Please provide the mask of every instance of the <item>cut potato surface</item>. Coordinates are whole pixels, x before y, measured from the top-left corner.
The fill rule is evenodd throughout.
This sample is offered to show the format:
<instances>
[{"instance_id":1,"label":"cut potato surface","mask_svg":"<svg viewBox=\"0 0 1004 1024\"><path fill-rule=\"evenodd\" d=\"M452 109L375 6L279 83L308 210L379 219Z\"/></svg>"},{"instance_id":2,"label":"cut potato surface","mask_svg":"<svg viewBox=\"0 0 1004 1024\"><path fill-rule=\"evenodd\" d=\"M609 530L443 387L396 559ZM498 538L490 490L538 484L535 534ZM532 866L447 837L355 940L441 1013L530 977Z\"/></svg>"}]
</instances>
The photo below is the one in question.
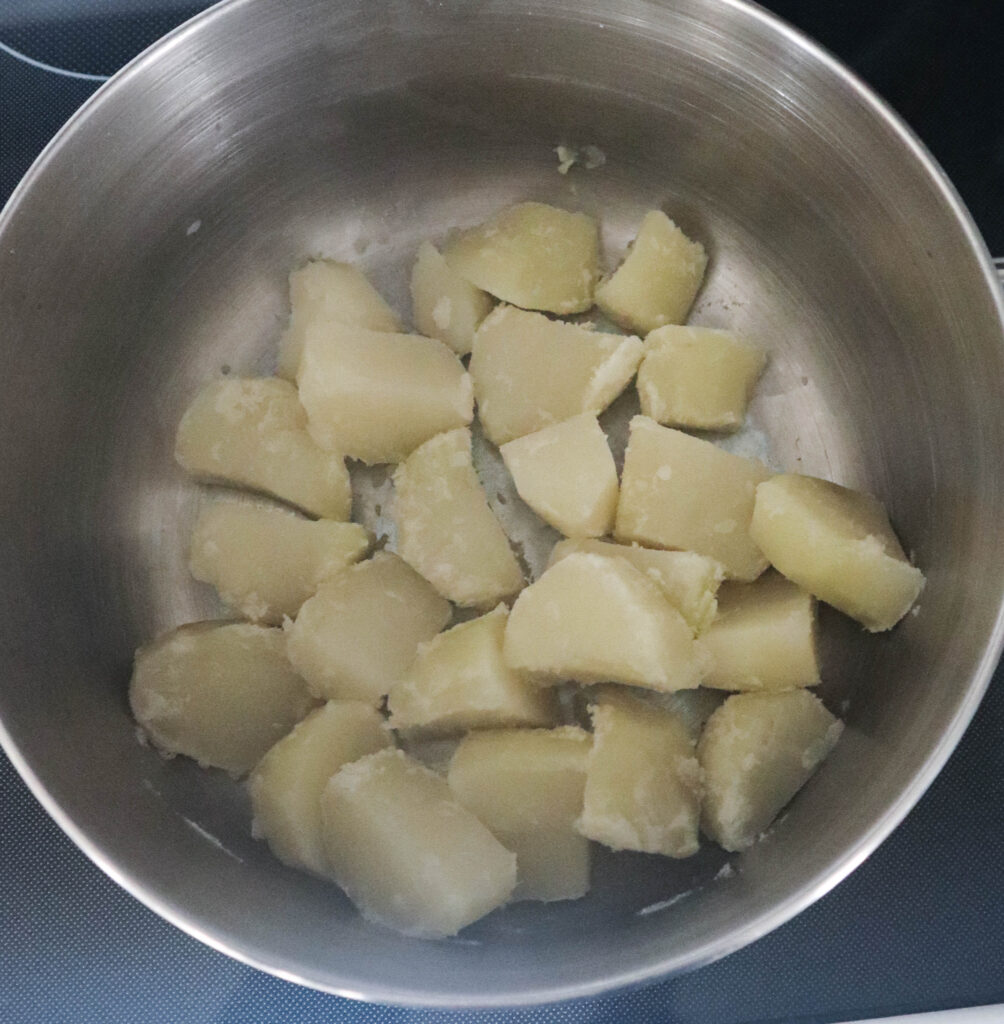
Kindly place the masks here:
<instances>
[{"instance_id":1,"label":"cut potato surface","mask_svg":"<svg viewBox=\"0 0 1004 1024\"><path fill-rule=\"evenodd\" d=\"M645 334L667 324L681 324L685 321L702 282L707 264L707 256L701 243L690 240L661 210L645 214L638 234L621 265L610 278L600 283L596 290L596 304L613 320L626 329Z\"/></svg>"},{"instance_id":2,"label":"cut potato surface","mask_svg":"<svg viewBox=\"0 0 1004 1024\"><path fill-rule=\"evenodd\" d=\"M713 620L717 610L716 595L724 575L721 565L712 559L692 552L649 549L633 544L619 544L608 541L585 539L574 540L568 539L556 544L550 555L548 566L552 565L573 552L582 552L625 559L646 575L658 587L669 602L678 609L696 634L702 633Z\"/></svg>"},{"instance_id":3,"label":"cut potato surface","mask_svg":"<svg viewBox=\"0 0 1004 1024\"><path fill-rule=\"evenodd\" d=\"M520 496L543 520L569 537L599 537L611 531L617 506L618 481L615 463L604 433L594 414L583 414L507 443L499 449Z\"/></svg>"},{"instance_id":4,"label":"cut potato surface","mask_svg":"<svg viewBox=\"0 0 1004 1024\"><path fill-rule=\"evenodd\" d=\"M616 850L627 849L681 858L697 852L702 788L701 771L690 732L680 717L612 688L601 688L591 712L593 723L593 745L588 758L583 811L577 825L579 832Z\"/></svg>"},{"instance_id":5,"label":"cut potato surface","mask_svg":"<svg viewBox=\"0 0 1004 1024\"><path fill-rule=\"evenodd\" d=\"M516 856L501 845L488 829L456 800L445 779L396 750L384 750L342 767L325 787L321 800L326 855L334 877L366 918L412 936L431 938L449 936L507 901L516 883Z\"/></svg>"},{"instance_id":6,"label":"cut potato surface","mask_svg":"<svg viewBox=\"0 0 1004 1024\"><path fill-rule=\"evenodd\" d=\"M418 448L394 473L395 498L393 515L397 530L398 553L448 599L462 605L485 608L517 593L524 585L523 574L505 534L490 507L472 462L470 430L460 429L438 435Z\"/></svg>"},{"instance_id":7,"label":"cut potato surface","mask_svg":"<svg viewBox=\"0 0 1004 1024\"><path fill-rule=\"evenodd\" d=\"M728 331L705 328L668 325L652 331L645 339L645 355L639 369L637 385L643 413L661 424L707 430L734 430L742 425L753 389L766 361L766 355L755 346Z\"/></svg>"},{"instance_id":8,"label":"cut potato surface","mask_svg":"<svg viewBox=\"0 0 1004 1024\"><path fill-rule=\"evenodd\" d=\"M709 718L698 745L698 755L705 774L705 796L702 825L705 833L729 852L750 847L818 767L836 743L844 726L810 691L799 689L775 693L747 693L730 696Z\"/></svg>"},{"instance_id":9,"label":"cut potato surface","mask_svg":"<svg viewBox=\"0 0 1004 1024\"><path fill-rule=\"evenodd\" d=\"M726 582L719 592L718 616L701 638L702 646L709 657L702 686L739 691L778 690L817 685L820 681L816 644L815 601L808 592L774 572L769 572L753 583Z\"/></svg>"},{"instance_id":10,"label":"cut potato surface","mask_svg":"<svg viewBox=\"0 0 1004 1024\"><path fill-rule=\"evenodd\" d=\"M304 603L294 623L287 626L289 658L316 695L328 699L350 699L376 703L402 677L415 658L419 644L432 638L444 627L451 613L449 605L422 577L397 556L382 551L369 560L351 566L321 584L316 594Z\"/></svg>"},{"instance_id":11,"label":"cut potato surface","mask_svg":"<svg viewBox=\"0 0 1004 1024\"><path fill-rule=\"evenodd\" d=\"M675 715L682 721L695 744L711 714L727 699L728 694L720 690L707 689L703 685L695 689L683 690L665 693L637 688L629 688L628 692L634 697Z\"/></svg>"},{"instance_id":12,"label":"cut potato surface","mask_svg":"<svg viewBox=\"0 0 1004 1024\"><path fill-rule=\"evenodd\" d=\"M254 816L253 833L266 840L274 854L285 863L321 875L330 874L324 850L320 800L325 785L339 768L363 756L393 745L393 740L381 714L368 704L351 701L331 701L313 711L267 752L249 777L249 789Z\"/></svg>"},{"instance_id":13,"label":"cut potato surface","mask_svg":"<svg viewBox=\"0 0 1004 1024\"><path fill-rule=\"evenodd\" d=\"M447 780L457 799L483 822L506 848L515 852L517 860L517 884L512 899L549 901L580 898L589 888L589 843L573 826L582 811L586 764L592 741L590 734L573 726L554 729L507 729L471 733L461 742L451 761Z\"/></svg>"},{"instance_id":14,"label":"cut potato surface","mask_svg":"<svg viewBox=\"0 0 1004 1024\"><path fill-rule=\"evenodd\" d=\"M295 617L302 603L315 592L320 582L366 555L371 540L359 524L326 520L312 521L282 509L218 500L202 510L193 531L189 564L193 577L216 587L222 600L252 621L280 625L285 617Z\"/></svg>"},{"instance_id":15,"label":"cut potato surface","mask_svg":"<svg viewBox=\"0 0 1004 1024\"><path fill-rule=\"evenodd\" d=\"M475 330L492 309L492 298L484 291L476 287L450 267L438 250L430 242L424 242L419 248L410 283L414 326L424 335L440 340L461 356L470 353Z\"/></svg>"},{"instance_id":16,"label":"cut potato surface","mask_svg":"<svg viewBox=\"0 0 1004 1024\"><path fill-rule=\"evenodd\" d=\"M277 374L295 382L307 327L313 324L333 321L383 332L397 332L402 329L398 318L360 270L349 264L328 260L313 260L289 274L290 321L280 341Z\"/></svg>"},{"instance_id":17,"label":"cut potato surface","mask_svg":"<svg viewBox=\"0 0 1004 1024\"><path fill-rule=\"evenodd\" d=\"M229 378L214 381L202 389L185 412L176 435L175 457L182 468L195 476L260 491L294 505L311 514L337 520L348 520L351 508L350 478L341 453L322 450L307 432L307 419L294 386L276 378L249 379Z\"/></svg>"},{"instance_id":18,"label":"cut potato surface","mask_svg":"<svg viewBox=\"0 0 1004 1024\"><path fill-rule=\"evenodd\" d=\"M401 681L390 691L388 702L392 728L429 735L446 735L471 729L511 726L547 726L556 724L559 711L555 694L532 683L526 675L508 667L502 657L504 633L509 611L502 605L488 614L453 627L419 646L416 659Z\"/></svg>"},{"instance_id":19,"label":"cut potato surface","mask_svg":"<svg viewBox=\"0 0 1004 1024\"><path fill-rule=\"evenodd\" d=\"M925 584L923 573L909 562L891 526L884 506L872 496L817 478L795 474L781 474L758 486L750 534L773 565L781 572L809 592L863 624L871 633L891 629L911 608Z\"/></svg>"},{"instance_id":20,"label":"cut potato surface","mask_svg":"<svg viewBox=\"0 0 1004 1024\"><path fill-rule=\"evenodd\" d=\"M528 309L564 314L585 311L593 305L593 293L598 274L599 237L597 223L584 214L570 212L541 203L525 202L505 209L481 225L458 234L444 249L445 258L451 268L476 286L508 303Z\"/></svg>"},{"instance_id":21,"label":"cut potato surface","mask_svg":"<svg viewBox=\"0 0 1004 1024\"><path fill-rule=\"evenodd\" d=\"M728 576L750 582L767 567L767 560L749 535L756 487L771 475L762 463L726 452L710 442L659 425L644 415L632 418L614 533L619 540L638 542L645 545L694 551L720 562Z\"/></svg>"},{"instance_id":22,"label":"cut potato surface","mask_svg":"<svg viewBox=\"0 0 1004 1024\"><path fill-rule=\"evenodd\" d=\"M701 665L691 629L680 614L645 575L622 559L579 553L567 556L547 570L517 598L507 624L504 645L505 661L514 669L531 673L543 684L572 680L584 683L611 681L668 691L696 687L700 683Z\"/></svg>"},{"instance_id":23,"label":"cut potato surface","mask_svg":"<svg viewBox=\"0 0 1004 1024\"><path fill-rule=\"evenodd\" d=\"M138 649L128 695L133 715L156 746L167 753L187 755L204 766L221 768L237 776L246 772L315 705L302 678L292 668L286 656L286 642L282 631L244 623L203 622L185 625Z\"/></svg>"},{"instance_id":24,"label":"cut potato surface","mask_svg":"<svg viewBox=\"0 0 1004 1024\"><path fill-rule=\"evenodd\" d=\"M618 336L555 320L509 306L500 306L490 314L476 331L470 365L481 423L487 437L497 446L582 413L599 414L624 390L636 372L644 348L639 338Z\"/></svg>"},{"instance_id":25,"label":"cut potato surface","mask_svg":"<svg viewBox=\"0 0 1004 1024\"><path fill-rule=\"evenodd\" d=\"M435 434L471 423L473 416L473 393L471 380L456 355L438 340L415 335L373 331L333 322L308 326L297 378L300 399L307 414L310 434L321 445L370 464L399 462Z\"/></svg>"}]
</instances>

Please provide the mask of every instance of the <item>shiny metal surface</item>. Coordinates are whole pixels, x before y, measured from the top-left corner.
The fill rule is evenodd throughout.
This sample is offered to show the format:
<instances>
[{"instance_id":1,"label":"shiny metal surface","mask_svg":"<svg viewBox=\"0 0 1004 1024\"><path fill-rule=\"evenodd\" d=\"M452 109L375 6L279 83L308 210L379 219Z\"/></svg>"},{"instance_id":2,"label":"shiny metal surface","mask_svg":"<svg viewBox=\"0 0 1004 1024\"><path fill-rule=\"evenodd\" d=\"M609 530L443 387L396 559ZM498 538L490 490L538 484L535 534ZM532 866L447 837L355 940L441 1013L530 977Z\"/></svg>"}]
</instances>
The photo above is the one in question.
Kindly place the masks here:
<instances>
[{"instance_id":1,"label":"shiny metal surface","mask_svg":"<svg viewBox=\"0 0 1004 1024\"><path fill-rule=\"evenodd\" d=\"M714 960L774 928L841 880L894 828L946 760L974 710L1000 651L1004 555L998 513L1004 504L1003 311L995 272L955 194L912 137L861 86L817 48L757 9L731 0L558 0L232 0L179 30L102 89L41 157L0 218L0 318L5 369L0 464L3 503L0 716L5 747L49 810L95 861L152 908L214 946L293 981L382 1002L468 1006L544 1002L638 982ZM249 835L247 806L231 781L138 745L124 698L133 648L156 632L221 610L187 574L184 549L201 494L171 464L174 425L197 386L218 372L270 372L284 307L285 276L291 263L315 253L359 262L398 307L405 309L407 271L418 242L527 197L601 214L608 258L614 261L646 208L661 206L709 246L713 265L694 319L757 337L772 353L742 445L769 445L773 462L877 492L929 580L918 611L888 636L868 637L835 615L826 616L826 696L848 717L844 740L769 837L722 874L725 858L710 847L688 862L634 856L598 857L594 893L576 904L508 907L447 942L417 943L362 923L336 889L282 868ZM605 166L558 175L555 145L600 146Z\"/></svg>"}]
</instances>

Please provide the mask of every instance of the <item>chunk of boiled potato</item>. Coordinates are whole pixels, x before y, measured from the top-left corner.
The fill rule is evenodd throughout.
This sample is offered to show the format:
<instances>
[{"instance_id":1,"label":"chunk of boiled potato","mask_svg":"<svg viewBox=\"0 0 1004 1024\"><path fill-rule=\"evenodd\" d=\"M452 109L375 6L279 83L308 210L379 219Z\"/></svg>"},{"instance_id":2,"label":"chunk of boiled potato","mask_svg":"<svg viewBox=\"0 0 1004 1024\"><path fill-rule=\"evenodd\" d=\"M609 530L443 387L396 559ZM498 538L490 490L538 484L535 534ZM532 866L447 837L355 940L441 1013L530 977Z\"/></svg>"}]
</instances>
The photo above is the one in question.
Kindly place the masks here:
<instances>
[{"instance_id":1,"label":"chunk of boiled potato","mask_svg":"<svg viewBox=\"0 0 1004 1024\"><path fill-rule=\"evenodd\" d=\"M636 416L631 421L614 532L618 540L660 547L694 551L720 562L729 577L747 581L755 579L767 566L767 560L749 535L756 487L771 474L761 462L728 453L712 443L655 423L648 417Z\"/></svg>"},{"instance_id":2,"label":"chunk of boiled potato","mask_svg":"<svg viewBox=\"0 0 1004 1024\"><path fill-rule=\"evenodd\" d=\"M645 214L637 235L620 267L596 288L596 304L613 320L626 329L645 334L667 324L681 324L685 321L702 282L707 264L707 256L701 243L690 240L662 211L656 210Z\"/></svg>"},{"instance_id":3,"label":"chunk of boiled potato","mask_svg":"<svg viewBox=\"0 0 1004 1024\"><path fill-rule=\"evenodd\" d=\"M280 340L277 374L292 381L296 379L307 327L312 324L333 321L383 332L398 332L402 329L399 319L360 270L350 264L329 260L312 260L289 274L289 292L291 312L289 323Z\"/></svg>"},{"instance_id":4,"label":"chunk of boiled potato","mask_svg":"<svg viewBox=\"0 0 1004 1024\"><path fill-rule=\"evenodd\" d=\"M525 202L507 208L477 227L461 232L449 241L443 254L450 267L476 286L504 301L524 308L565 314L585 311L593 305L593 293L598 274L599 235L596 222L590 217L537 202Z\"/></svg>"},{"instance_id":5,"label":"chunk of boiled potato","mask_svg":"<svg viewBox=\"0 0 1004 1024\"><path fill-rule=\"evenodd\" d=\"M708 328L667 325L650 332L645 339L645 354L638 372L637 386L643 413L661 424L708 430L734 430L742 425L754 386L766 362L765 352L729 331Z\"/></svg>"},{"instance_id":6,"label":"chunk of boiled potato","mask_svg":"<svg viewBox=\"0 0 1004 1024\"><path fill-rule=\"evenodd\" d=\"M216 587L222 600L252 621L278 625L287 617L294 618L303 602L315 592L320 582L366 555L371 540L365 529L357 524L327 520L309 520L283 509L228 501L215 501L201 511L192 534L189 564L193 577Z\"/></svg>"},{"instance_id":7,"label":"chunk of boiled potato","mask_svg":"<svg viewBox=\"0 0 1004 1024\"><path fill-rule=\"evenodd\" d=\"M582 812L586 763L592 740L585 730L570 726L554 729L502 729L468 734L454 753L447 780L456 798L485 824L505 847L517 855L517 884L512 899L548 901L579 898L588 891L590 864L589 843L573 826Z\"/></svg>"},{"instance_id":8,"label":"chunk of boiled potato","mask_svg":"<svg viewBox=\"0 0 1004 1024\"><path fill-rule=\"evenodd\" d=\"M891 526L884 505L872 496L817 478L796 474L782 474L758 485L750 534L773 565L783 574L820 599L862 623L871 633L890 629L910 610L926 582L921 571L909 562Z\"/></svg>"},{"instance_id":9,"label":"chunk of boiled potato","mask_svg":"<svg viewBox=\"0 0 1004 1024\"><path fill-rule=\"evenodd\" d=\"M455 799L445 779L395 749L368 755L341 768L326 785L321 798L325 851L333 876L366 918L416 938L448 937L507 901L516 883L516 855L505 849L482 823Z\"/></svg>"},{"instance_id":10,"label":"chunk of boiled potato","mask_svg":"<svg viewBox=\"0 0 1004 1024\"><path fill-rule=\"evenodd\" d=\"M776 573L770 571L752 583L726 582L719 592L717 617L700 639L708 660L702 686L735 691L780 690L819 684L820 680L817 654L815 601L808 592Z\"/></svg>"},{"instance_id":11,"label":"chunk of boiled potato","mask_svg":"<svg viewBox=\"0 0 1004 1024\"><path fill-rule=\"evenodd\" d=\"M503 604L487 614L453 627L419 646L417 657L400 682L390 691L388 702L392 728L430 735L446 735L471 729L511 726L549 726L557 723L558 709L555 694L532 683L526 675L508 667L503 660L502 649L508 611Z\"/></svg>"},{"instance_id":12,"label":"chunk of boiled potato","mask_svg":"<svg viewBox=\"0 0 1004 1024\"><path fill-rule=\"evenodd\" d=\"M339 520L348 520L351 508L351 486L342 454L321 449L308 434L306 415L293 385L277 378L249 379L227 378L214 381L201 390L183 415L176 434L175 456L180 466L195 476L264 492L296 506L313 515Z\"/></svg>"},{"instance_id":13,"label":"chunk of boiled potato","mask_svg":"<svg viewBox=\"0 0 1004 1024\"><path fill-rule=\"evenodd\" d=\"M308 326L297 378L301 401L307 413L309 431L317 443L369 464L399 462L424 442L440 432L469 424L473 417L473 383L455 354L438 340L415 335L373 331L333 322Z\"/></svg>"},{"instance_id":14,"label":"chunk of boiled potato","mask_svg":"<svg viewBox=\"0 0 1004 1024\"><path fill-rule=\"evenodd\" d=\"M450 267L438 250L430 242L423 242L419 248L410 283L414 326L424 335L440 340L461 356L468 354L471 350L475 330L492 309L492 298L484 291L476 287Z\"/></svg>"},{"instance_id":15,"label":"chunk of boiled potato","mask_svg":"<svg viewBox=\"0 0 1004 1024\"><path fill-rule=\"evenodd\" d=\"M286 625L289 658L316 695L328 699L352 699L375 703L390 690L410 666L421 642L431 640L445 625L451 614L450 605L417 573L396 555L380 551L372 558L349 567L322 583L315 594L304 603L294 623Z\"/></svg>"},{"instance_id":16,"label":"chunk of boiled potato","mask_svg":"<svg viewBox=\"0 0 1004 1024\"><path fill-rule=\"evenodd\" d=\"M368 754L393 745L393 739L380 713L370 705L354 701L330 701L310 713L264 755L249 777L249 791L254 815L252 828L255 835L266 840L274 854L286 864L320 875L330 874L323 843L320 800L325 785L339 768Z\"/></svg>"},{"instance_id":17,"label":"chunk of boiled potato","mask_svg":"<svg viewBox=\"0 0 1004 1024\"><path fill-rule=\"evenodd\" d=\"M630 694L636 698L677 716L683 723L692 739L696 744L707 721L711 715L727 698L728 694L722 690L706 689L703 684L696 689L682 690L666 693L638 688L629 688Z\"/></svg>"},{"instance_id":18,"label":"chunk of boiled potato","mask_svg":"<svg viewBox=\"0 0 1004 1024\"><path fill-rule=\"evenodd\" d=\"M702 778L693 740L685 723L678 715L637 699L618 689L603 687L592 708L593 742L587 764L583 811L576 827L582 834L616 850L626 849L681 858L694 854L700 846L698 837L702 791Z\"/></svg>"},{"instance_id":19,"label":"chunk of boiled potato","mask_svg":"<svg viewBox=\"0 0 1004 1024\"><path fill-rule=\"evenodd\" d=\"M488 315L475 334L470 365L481 423L488 440L500 445L582 413L600 414L626 387L636 372L644 348L639 338L612 335L507 306L500 306Z\"/></svg>"},{"instance_id":20,"label":"chunk of boiled potato","mask_svg":"<svg viewBox=\"0 0 1004 1024\"><path fill-rule=\"evenodd\" d=\"M523 574L502 528L491 509L472 463L470 430L458 429L436 436L419 447L394 472L395 497L393 515L397 530L397 552L432 584L441 595L463 606L490 607L520 590L524 584Z\"/></svg>"},{"instance_id":21,"label":"chunk of boiled potato","mask_svg":"<svg viewBox=\"0 0 1004 1024\"><path fill-rule=\"evenodd\" d=\"M288 662L283 631L245 623L202 622L181 626L137 650L128 696L134 717L156 746L168 754L184 754L204 766L221 768L237 776L251 770L267 750L316 705L304 682Z\"/></svg>"},{"instance_id":22,"label":"chunk of boiled potato","mask_svg":"<svg viewBox=\"0 0 1004 1024\"><path fill-rule=\"evenodd\" d=\"M705 774L705 794L702 825L704 832L728 851L738 851L751 846L819 766L839 739L843 726L809 690L797 689L773 693L745 693L732 695L710 716L698 745L698 755Z\"/></svg>"},{"instance_id":23,"label":"chunk of boiled potato","mask_svg":"<svg viewBox=\"0 0 1004 1024\"><path fill-rule=\"evenodd\" d=\"M717 611L716 595L724 575L721 565L714 560L692 552L642 548L636 544L619 544L608 541L589 539L569 539L558 542L552 550L548 564L552 565L573 552L583 552L610 557L618 557L627 560L656 584L670 603L678 609L696 634L702 633L712 621Z\"/></svg>"},{"instance_id":24,"label":"chunk of boiled potato","mask_svg":"<svg viewBox=\"0 0 1004 1024\"><path fill-rule=\"evenodd\" d=\"M583 683L613 681L665 691L697 687L700 681L701 665L691 629L680 614L644 574L624 560L583 553L569 555L548 569L518 596L508 619L503 651L507 663L516 670L532 673L543 685L570 679Z\"/></svg>"},{"instance_id":25,"label":"chunk of boiled potato","mask_svg":"<svg viewBox=\"0 0 1004 1024\"><path fill-rule=\"evenodd\" d=\"M501 454L520 496L541 518L568 537L597 537L608 533L613 526L618 494L618 481L615 463L604 433L594 414L585 413L545 428L502 445Z\"/></svg>"}]
</instances>

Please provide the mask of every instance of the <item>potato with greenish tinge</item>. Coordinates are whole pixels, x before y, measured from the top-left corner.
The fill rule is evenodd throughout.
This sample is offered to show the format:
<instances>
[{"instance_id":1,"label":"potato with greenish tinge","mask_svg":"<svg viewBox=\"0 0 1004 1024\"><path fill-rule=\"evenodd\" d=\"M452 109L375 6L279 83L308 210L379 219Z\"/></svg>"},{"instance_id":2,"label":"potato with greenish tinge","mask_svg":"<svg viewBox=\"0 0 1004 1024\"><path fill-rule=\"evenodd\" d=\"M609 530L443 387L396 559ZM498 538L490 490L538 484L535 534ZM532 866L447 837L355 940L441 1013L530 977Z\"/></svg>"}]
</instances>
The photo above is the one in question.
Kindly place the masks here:
<instances>
[{"instance_id":1,"label":"potato with greenish tinge","mask_svg":"<svg viewBox=\"0 0 1004 1024\"><path fill-rule=\"evenodd\" d=\"M333 876L365 918L411 936L427 938L447 937L506 902L516 885L516 855L505 849L484 825L458 802L444 779L398 750L383 750L341 767L325 787L321 799L325 851Z\"/></svg>"},{"instance_id":2,"label":"potato with greenish tinge","mask_svg":"<svg viewBox=\"0 0 1004 1024\"><path fill-rule=\"evenodd\" d=\"M486 292L476 287L452 269L437 249L430 242L423 242L418 251L410 282L414 326L424 335L440 340L462 357L471 351L475 330L492 309L492 299Z\"/></svg>"}]
</instances>

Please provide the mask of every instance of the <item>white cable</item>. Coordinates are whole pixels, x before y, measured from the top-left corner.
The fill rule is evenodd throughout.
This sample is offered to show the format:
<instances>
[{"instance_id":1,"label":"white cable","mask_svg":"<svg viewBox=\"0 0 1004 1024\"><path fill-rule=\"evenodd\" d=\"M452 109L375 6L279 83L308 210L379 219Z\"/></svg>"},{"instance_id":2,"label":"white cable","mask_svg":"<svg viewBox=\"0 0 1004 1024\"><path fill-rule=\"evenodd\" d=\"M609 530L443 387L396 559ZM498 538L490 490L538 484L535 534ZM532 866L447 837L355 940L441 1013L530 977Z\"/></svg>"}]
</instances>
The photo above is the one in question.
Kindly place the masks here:
<instances>
[{"instance_id":1,"label":"white cable","mask_svg":"<svg viewBox=\"0 0 1004 1024\"><path fill-rule=\"evenodd\" d=\"M110 76L93 74L74 71L53 66L40 61L18 51L4 43L0 41L0 50L14 58L40 70L75 79L103 82L108 80Z\"/></svg>"}]
</instances>

